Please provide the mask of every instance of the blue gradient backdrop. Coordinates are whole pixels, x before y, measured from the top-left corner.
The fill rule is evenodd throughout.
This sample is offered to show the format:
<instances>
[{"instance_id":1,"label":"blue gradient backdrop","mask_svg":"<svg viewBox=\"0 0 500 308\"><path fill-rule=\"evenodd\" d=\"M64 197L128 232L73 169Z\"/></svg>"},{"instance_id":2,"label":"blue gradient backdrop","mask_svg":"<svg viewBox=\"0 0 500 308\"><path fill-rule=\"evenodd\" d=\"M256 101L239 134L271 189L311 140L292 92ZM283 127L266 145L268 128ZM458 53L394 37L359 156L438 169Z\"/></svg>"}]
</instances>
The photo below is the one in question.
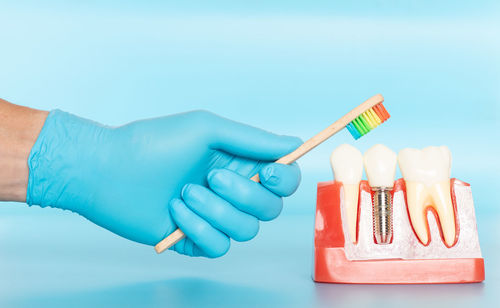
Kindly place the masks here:
<instances>
[{"instance_id":1,"label":"blue gradient backdrop","mask_svg":"<svg viewBox=\"0 0 500 308\"><path fill-rule=\"evenodd\" d=\"M316 182L332 179L328 158L331 151L339 144L348 142L363 150L382 142L397 151L405 147L422 147L430 145L448 145L453 155L452 175L472 184L482 246L493 281L499 279L497 237L500 231L496 224L500 217L498 174L500 97L500 6L498 1L366 1L190 1L0 1L0 97L22 105L44 109L60 108L107 124L118 125L140 118L153 117L195 109L207 109L227 117L279 133L299 136L305 140L373 94L382 93L393 119L356 142L344 131L299 161L303 171L303 183L297 193L286 201L283 216L276 223L263 225L263 232L255 242L236 247L228 256L216 261L190 260L171 255L153 258L149 248L121 240L72 214L50 209L29 209L25 204L0 207L0 267L6 271L1 297L29 305L30 296L52 294L45 299L53 307L62 293L113 286L116 298L129 293L131 302L144 300L136 294L156 288L172 291L171 285L180 285L180 292L192 289L242 293L255 292L238 285L238 274L217 276L213 272L242 270L240 265L248 254L259 255L252 264L275 276L275 286L283 284L289 295L304 292L304 305L364 303L356 288L337 291L314 286L309 277L312 228ZM269 248L277 257L281 254L304 257L300 278L288 278L289 271L273 274L274 265L264 255ZM465 301L493 300L493 290L495 287L481 286L474 289L443 289L450 297L437 296L432 303L466 295ZM303 244L297 246L282 239L293 225L301 225ZM76 261L62 252L61 242L73 248L72 237L82 242ZM129 263L116 265L112 260L121 254L103 253L113 247L132 256ZM132 284L120 289L116 280L99 276L109 268L115 266L120 282ZM138 266L144 259L151 263L138 271L151 274L122 274L123 267ZM287 295L258 304L301 304L301 300L283 301L294 297ZM23 244L39 239L41 251L34 253ZM88 298L96 298L95 303L115 299L95 292ZM78 281L64 274L70 267L84 277ZM419 293L420 289L402 289L402 299ZM89 279L87 267L105 267ZM59 260L65 270L61 270L57 264L43 265L47 258ZM331 299L329 293L350 296L346 301ZM367 294L386 292L365 287L358 291ZM254 298L266 298L274 288L270 287ZM181 306L194 299L188 296L176 299ZM59 273L58 279L45 277L45 271ZM151 282L152 277L164 283L159 286ZM27 266L34 275L23 276ZM176 271L167 268L173 263L178 265ZM181 281L165 282L167 276ZM239 273L240 277L253 274L246 271ZM209 306L210 298L199 300ZM164 267L161 273L155 272L155 267ZM190 274L195 280L182 280ZM26 290L29 296L19 299ZM257 284L258 278L247 280Z\"/></svg>"}]
</instances>

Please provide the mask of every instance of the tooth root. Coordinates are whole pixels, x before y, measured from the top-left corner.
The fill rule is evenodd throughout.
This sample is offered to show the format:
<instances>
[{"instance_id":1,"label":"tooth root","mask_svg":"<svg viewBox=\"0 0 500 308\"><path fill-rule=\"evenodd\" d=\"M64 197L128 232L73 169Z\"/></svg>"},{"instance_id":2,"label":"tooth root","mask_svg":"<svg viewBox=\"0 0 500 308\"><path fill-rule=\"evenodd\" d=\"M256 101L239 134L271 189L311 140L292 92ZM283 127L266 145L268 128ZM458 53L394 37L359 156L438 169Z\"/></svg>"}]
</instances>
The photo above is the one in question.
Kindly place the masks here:
<instances>
[{"instance_id":1,"label":"tooth root","mask_svg":"<svg viewBox=\"0 0 500 308\"><path fill-rule=\"evenodd\" d=\"M432 198L433 202L433 206L438 214L441 229L446 245L450 247L454 244L456 235L454 210L451 199L450 185L450 181L444 181L439 183L434 184L429 188L429 192Z\"/></svg>"},{"instance_id":2,"label":"tooth root","mask_svg":"<svg viewBox=\"0 0 500 308\"><path fill-rule=\"evenodd\" d=\"M406 181L406 195L408 204L408 208L411 222L416 235L423 244L427 245L429 241L427 214L426 208L430 206L435 209L437 213L445 243L449 248L453 245L455 241L456 232L455 227L455 218L454 211L451 199L450 186L450 181L448 180L428 186L421 183Z\"/></svg>"},{"instance_id":3,"label":"tooth root","mask_svg":"<svg viewBox=\"0 0 500 308\"><path fill-rule=\"evenodd\" d=\"M348 229L349 237L353 243L356 243L357 224L358 206L359 184L343 184L344 194L344 201L346 217Z\"/></svg>"},{"instance_id":4,"label":"tooth root","mask_svg":"<svg viewBox=\"0 0 500 308\"><path fill-rule=\"evenodd\" d=\"M428 202L429 194L424 184L415 182L406 181L406 192L407 206L409 213L411 223L418 239L426 246L429 242L429 237L427 227L427 219L425 211L425 207Z\"/></svg>"}]
</instances>

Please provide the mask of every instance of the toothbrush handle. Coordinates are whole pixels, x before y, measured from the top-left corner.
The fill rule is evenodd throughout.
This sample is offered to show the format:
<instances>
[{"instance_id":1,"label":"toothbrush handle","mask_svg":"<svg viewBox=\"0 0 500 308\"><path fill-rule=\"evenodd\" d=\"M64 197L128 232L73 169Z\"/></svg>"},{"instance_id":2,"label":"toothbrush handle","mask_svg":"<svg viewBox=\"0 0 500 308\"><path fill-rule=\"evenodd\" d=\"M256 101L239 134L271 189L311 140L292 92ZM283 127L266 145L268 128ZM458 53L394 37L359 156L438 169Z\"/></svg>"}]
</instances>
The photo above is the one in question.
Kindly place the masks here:
<instances>
[{"instance_id":1,"label":"toothbrush handle","mask_svg":"<svg viewBox=\"0 0 500 308\"><path fill-rule=\"evenodd\" d=\"M295 150L277 160L276 163L286 164L290 164L294 162L298 159L341 130L357 117L374 106L385 101L381 93L373 96L352 110L332 124L305 142ZM157 244L155 247L156 253L161 253L167 249L174 245L185 237L185 234L179 229L177 229ZM259 175L257 174L250 178L252 181L259 182Z\"/></svg>"}]
</instances>

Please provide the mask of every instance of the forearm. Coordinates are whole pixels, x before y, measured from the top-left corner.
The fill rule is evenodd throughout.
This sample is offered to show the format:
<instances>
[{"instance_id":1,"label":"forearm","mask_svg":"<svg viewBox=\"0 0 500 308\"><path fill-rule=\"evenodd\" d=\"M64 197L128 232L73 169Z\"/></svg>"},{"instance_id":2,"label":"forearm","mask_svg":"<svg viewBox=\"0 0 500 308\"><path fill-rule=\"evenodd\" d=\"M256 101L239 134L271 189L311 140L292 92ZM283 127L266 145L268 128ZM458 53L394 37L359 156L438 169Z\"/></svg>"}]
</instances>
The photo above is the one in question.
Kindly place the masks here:
<instances>
[{"instance_id":1,"label":"forearm","mask_svg":"<svg viewBox=\"0 0 500 308\"><path fill-rule=\"evenodd\" d=\"M36 140L48 114L48 112L29 108L12 104L0 99L0 201L13 201L24 202L26 199L26 194L29 172L27 160L31 149Z\"/></svg>"}]
</instances>

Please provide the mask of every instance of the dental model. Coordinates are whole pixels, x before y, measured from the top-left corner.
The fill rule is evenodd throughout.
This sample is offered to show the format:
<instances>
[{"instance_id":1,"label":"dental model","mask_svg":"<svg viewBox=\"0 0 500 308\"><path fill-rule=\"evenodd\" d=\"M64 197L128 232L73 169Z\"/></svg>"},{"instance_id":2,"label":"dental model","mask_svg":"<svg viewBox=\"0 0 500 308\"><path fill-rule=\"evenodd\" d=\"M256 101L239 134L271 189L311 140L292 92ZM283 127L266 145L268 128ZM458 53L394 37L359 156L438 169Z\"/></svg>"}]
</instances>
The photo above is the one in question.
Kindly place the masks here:
<instances>
[{"instance_id":1,"label":"dental model","mask_svg":"<svg viewBox=\"0 0 500 308\"><path fill-rule=\"evenodd\" d=\"M358 204L359 185L362 177L363 167L363 157L360 151L351 145L343 144L336 148L331 155L330 160L335 180L343 184L345 210L347 221L349 237L354 244L357 240L356 236L357 228Z\"/></svg>"},{"instance_id":2,"label":"dental model","mask_svg":"<svg viewBox=\"0 0 500 308\"><path fill-rule=\"evenodd\" d=\"M392 239L393 226L392 199L392 193L395 177L397 161L397 155L387 147L381 144L377 144L368 150L364 155L364 164L369 184L373 192L373 198L372 202L373 208L373 227L375 240L377 244L389 244Z\"/></svg>"},{"instance_id":3,"label":"dental model","mask_svg":"<svg viewBox=\"0 0 500 308\"><path fill-rule=\"evenodd\" d=\"M444 238L444 242L447 247L452 247L455 242L456 232L454 208L452 202L450 189L451 155L449 149L445 146L438 147L432 146L421 150L409 148L401 150L398 156L399 165L406 184L406 196L408 209L410 220L417 237L423 245L428 245L430 241L429 230L427 218L427 212L430 208L436 212L441 228L441 232Z\"/></svg>"},{"instance_id":4,"label":"dental model","mask_svg":"<svg viewBox=\"0 0 500 308\"><path fill-rule=\"evenodd\" d=\"M384 145L377 145L366 151L363 159L368 181L361 179L362 165L359 151L348 145L342 145L332 153L331 160L335 181L318 182L315 223L313 277L316 282L378 284L462 283L482 282L485 277L485 268L479 242L472 191L469 184L456 178L450 179L451 155L447 147L429 147L422 150L412 149L403 149L398 156ZM394 181L397 160L404 177Z\"/></svg>"}]
</instances>

